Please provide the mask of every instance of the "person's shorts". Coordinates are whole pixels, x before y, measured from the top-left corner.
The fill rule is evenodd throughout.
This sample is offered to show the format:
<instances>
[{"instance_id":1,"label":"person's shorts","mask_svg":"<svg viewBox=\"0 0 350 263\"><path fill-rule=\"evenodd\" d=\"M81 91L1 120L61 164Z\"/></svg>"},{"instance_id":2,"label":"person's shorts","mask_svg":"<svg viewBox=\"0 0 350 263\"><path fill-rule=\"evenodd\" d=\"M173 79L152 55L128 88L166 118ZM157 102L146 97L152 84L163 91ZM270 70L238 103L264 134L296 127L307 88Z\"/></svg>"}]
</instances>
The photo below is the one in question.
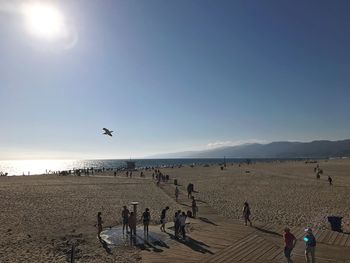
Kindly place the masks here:
<instances>
[{"instance_id":1,"label":"person's shorts","mask_svg":"<svg viewBox=\"0 0 350 263\"><path fill-rule=\"evenodd\" d=\"M290 248L285 247L284 250L284 254L286 258L290 258L291 256L292 249Z\"/></svg>"},{"instance_id":2,"label":"person's shorts","mask_svg":"<svg viewBox=\"0 0 350 263\"><path fill-rule=\"evenodd\" d=\"M160 220L161 224L165 224L166 223L166 219L162 219Z\"/></svg>"},{"instance_id":3,"label":"person's shorts","mask_svg":"<svg viewBox=\"0 0 350 263\"><path fill-rule=\"evenodd\" d=\"M123 224L126 225L128 224L128 218L123 218Z\"/></svg>"}]
</instances>

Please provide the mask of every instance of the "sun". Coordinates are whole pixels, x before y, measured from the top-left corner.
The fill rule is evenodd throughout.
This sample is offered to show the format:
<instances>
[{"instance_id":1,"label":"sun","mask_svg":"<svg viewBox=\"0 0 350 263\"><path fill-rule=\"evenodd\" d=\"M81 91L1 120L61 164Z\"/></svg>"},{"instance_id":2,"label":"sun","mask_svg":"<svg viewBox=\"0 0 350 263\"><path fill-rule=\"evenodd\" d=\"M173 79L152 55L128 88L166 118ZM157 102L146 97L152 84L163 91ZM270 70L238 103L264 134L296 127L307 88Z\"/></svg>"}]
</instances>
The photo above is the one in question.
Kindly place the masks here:
<instances>
[{"instance_id":1,"label":"sun","mask_svg":"<svg viewBox=\"0 0 350 263\"><path fill-rule=\"evenodd\" d=\"M22 10L25 20L25 24L29 32L33 35L42 38L50 40L59 38L65 36L66 31L65 20L63 15L57 7L52 4L48 3L38 2L32 2L23 5Z\"/></svg>"}]
</instances>

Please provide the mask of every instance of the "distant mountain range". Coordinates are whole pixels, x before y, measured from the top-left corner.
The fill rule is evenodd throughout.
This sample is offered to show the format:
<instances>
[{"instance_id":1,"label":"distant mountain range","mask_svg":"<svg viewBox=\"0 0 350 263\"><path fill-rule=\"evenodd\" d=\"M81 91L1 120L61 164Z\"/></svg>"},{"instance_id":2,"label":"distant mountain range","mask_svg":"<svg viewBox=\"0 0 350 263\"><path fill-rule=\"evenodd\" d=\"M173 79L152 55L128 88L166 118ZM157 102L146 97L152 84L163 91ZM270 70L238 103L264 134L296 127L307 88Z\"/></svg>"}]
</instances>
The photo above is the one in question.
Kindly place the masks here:
<instances>
[{"instance_id":1,"label":"distant mountain range","mask_svg":"<svg viewBox=\"0 0 350 263\"><path fill-rule=\"evenodd\" d=\"M269 144L261 144L257 143L234 146L229 146L199 151L192 151L173 153L156 155L151 158L223 158L224 156L227 158L318 158L341 157L350 157L350 138L349 140L333 141L322 140L309 142L289 142L285 141L268 143Z\"/></svg>"}]
</instances>

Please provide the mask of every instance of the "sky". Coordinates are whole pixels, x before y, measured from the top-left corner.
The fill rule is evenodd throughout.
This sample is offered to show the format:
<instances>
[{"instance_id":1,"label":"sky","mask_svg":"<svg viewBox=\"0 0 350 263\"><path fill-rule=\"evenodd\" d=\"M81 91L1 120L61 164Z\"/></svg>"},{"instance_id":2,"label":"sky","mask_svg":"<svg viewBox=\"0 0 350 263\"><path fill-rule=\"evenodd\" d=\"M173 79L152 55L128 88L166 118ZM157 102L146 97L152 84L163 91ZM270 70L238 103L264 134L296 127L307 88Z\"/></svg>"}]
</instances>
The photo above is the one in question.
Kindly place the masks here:
<instances>
[{"instance_id":1,"label":"sky","mask_svg":"<svg viewBox=\"0 0 350 263\"><path fill-rule=\"evenodd\" d=\"M23 3L37 5L36 1L0 1L0 160L17 159L42 159L137 158L162 153L202 149L249 142L294 141L309 141L321 139L337 140L350 138L350 90L349 86L350 74L350 2L346 0L283 1L279 0L226 1L188 0L167 1L159 0L136 1L132 0L44 1L58 10L64 19L65 34L54 39L31 33L22 10ZM102 135L102 127L114 130L113 137Z\"/></svg>"}]
</instances>

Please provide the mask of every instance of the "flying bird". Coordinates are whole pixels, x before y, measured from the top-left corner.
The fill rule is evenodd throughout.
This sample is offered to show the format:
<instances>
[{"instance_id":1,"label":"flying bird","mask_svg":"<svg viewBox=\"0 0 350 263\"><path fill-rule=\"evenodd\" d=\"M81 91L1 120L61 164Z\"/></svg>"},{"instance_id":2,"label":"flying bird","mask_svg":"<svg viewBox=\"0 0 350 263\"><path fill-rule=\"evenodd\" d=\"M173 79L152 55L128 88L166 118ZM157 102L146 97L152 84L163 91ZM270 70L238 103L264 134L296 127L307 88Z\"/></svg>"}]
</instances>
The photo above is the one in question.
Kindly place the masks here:
<instances>
[{"instance_id":1,"label":"flying bird","mask_svg":"<svg viewBox=\"0 0 350 263\"><path fill-rule=\"evenodd\" d=\"M112 137L112 132L114 132L106 128L103 128L104 132L104 133L102 134L107 135Z\"/></svg>"}]
</instances>

